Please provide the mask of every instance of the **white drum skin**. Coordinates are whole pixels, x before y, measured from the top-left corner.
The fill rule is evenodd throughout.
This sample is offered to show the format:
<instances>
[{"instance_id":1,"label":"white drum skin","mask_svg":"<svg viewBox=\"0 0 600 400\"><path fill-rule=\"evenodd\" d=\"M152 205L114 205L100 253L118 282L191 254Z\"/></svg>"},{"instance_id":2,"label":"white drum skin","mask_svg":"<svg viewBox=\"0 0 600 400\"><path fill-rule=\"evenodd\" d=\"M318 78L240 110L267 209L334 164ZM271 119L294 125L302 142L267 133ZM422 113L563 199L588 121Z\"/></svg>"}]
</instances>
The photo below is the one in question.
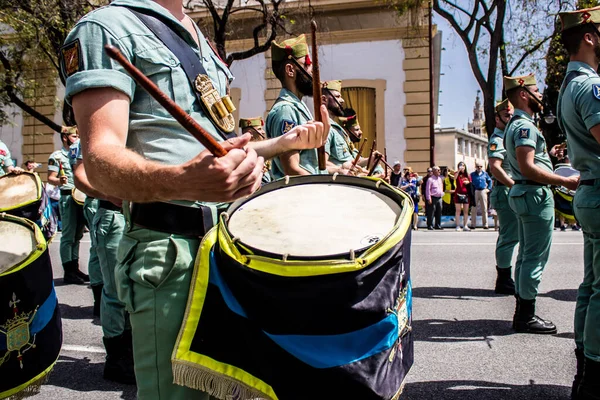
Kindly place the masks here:
<instances>
[{"instance_id":1,"label":"white drum skin","mask_svg":"<svg viewBox=\"0 0 600 400\"><path fill-rule=\"evenodd\" d=\"M23 173L18 175L12 174L4 175L0 180L0 209L11 209L23 204L31 203L39 200L39 190L36 177L33 174Z\"/></svg>"},{"instance_id":2,"label":"white drum skin","mask_svg":"<svg viewBox=\"0 0 600 400\"><path fill-rule=\"evenodd\" d=\"M556 164L554 172L557 175L564 177L568 177L579 176L580 172L573 168L572 168L570 164ZM570 196L574 196L576 191L568 189L565 187L561 186L556 189Z\"/></svg>"},{"instance_id":3,"label":"white drum skin","mask_svg":"<svg viewBox=\"0 0 600 400\"><path fill-rule=\"evenodd\" d=\"M87 196L77 188L74 188L72 192L72 196L75 202L81 205L83 205Z\"/></svg>"},{"instance_id":4,"label":"white drum skin","mask_svg":"<svg viewBox=\"0 0 600 400\"><path fill-rule=\"evenodd\" d=\"M393 229L401 212L401 207L390 198L373 190L349 185L313 183L280 188L255 197L239 207L229 216L228 228L232 235L242 243L259 250L275 254L303 257L321 257L346 253L367 248L378 242Z\"/></svg>"},{"instance_id":5,"label":"white drum skin","mask_svg":"<svg viewBox=\"0 0 600 400\"><path fill-rule=\"evenodd\" d=\"M23 261L36 249L37 244L34 232L29 228L21 224L0 220L0 245L0 273L4 272Z\"/></svg>"}]
</instances>

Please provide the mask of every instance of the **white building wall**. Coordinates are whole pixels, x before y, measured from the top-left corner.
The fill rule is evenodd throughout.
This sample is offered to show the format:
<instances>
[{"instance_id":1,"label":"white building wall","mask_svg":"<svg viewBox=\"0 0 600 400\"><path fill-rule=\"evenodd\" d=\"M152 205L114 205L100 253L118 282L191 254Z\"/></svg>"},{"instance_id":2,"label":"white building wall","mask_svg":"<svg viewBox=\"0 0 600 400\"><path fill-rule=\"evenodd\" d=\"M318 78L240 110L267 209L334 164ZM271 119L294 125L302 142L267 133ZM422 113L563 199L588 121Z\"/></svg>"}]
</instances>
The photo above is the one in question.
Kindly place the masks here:
<instances>
[{"instance_id":1,"label":"white building wall","mask_svg":"<svg viewBox=\"0 0 600 400\"><path fill-rule=\"evenodd\" d=\"M235 61L232 65L231 71L235 78L231 85L232 88L239 88L241 91L241 99L239 109L239 114L240 118L248 118L266 115L266 104L265 99L266 83L265 76L266 64L265 55L262 53L245 60Z\"/></svg>"},{"instance_id":2,"label":"white building wall","mask_svg":"<svg viewBox=\"0 0 600 400\"><path fill-rule=\"evenodd\" d=\"M5 111L9 117L8 122L4 125L0 126L0 140L6 144L10 151L13 159L16 159L17 166L22 166L24 161L22 153L23 137L21 134L23 125L23 120L20 108L14 106L5 108Z\"/></svg>"}]
</instances>

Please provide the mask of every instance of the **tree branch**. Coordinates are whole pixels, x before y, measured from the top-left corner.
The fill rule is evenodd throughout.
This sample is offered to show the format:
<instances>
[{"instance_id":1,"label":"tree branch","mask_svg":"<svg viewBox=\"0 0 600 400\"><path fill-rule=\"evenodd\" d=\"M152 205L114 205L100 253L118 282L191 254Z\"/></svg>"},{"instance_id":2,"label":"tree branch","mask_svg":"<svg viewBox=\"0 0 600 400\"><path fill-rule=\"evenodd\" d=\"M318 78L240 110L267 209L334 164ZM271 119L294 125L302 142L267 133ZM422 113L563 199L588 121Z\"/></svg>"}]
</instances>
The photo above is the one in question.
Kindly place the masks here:
<instances>
[{"instance_id":1,"label":"tree branch","mask_svg":"<svg viewBox=\"0 0 600 400\"><path fill-rule=\"evenodd\" d=\"M548 36L531 48L525 51L512 69L509 73L509 77L510 76L515 73L527 57L533 53L541 48L545 43L551 39L552 39L553 35L549 35L551 36Z\"/></svg>"}]
</instances>

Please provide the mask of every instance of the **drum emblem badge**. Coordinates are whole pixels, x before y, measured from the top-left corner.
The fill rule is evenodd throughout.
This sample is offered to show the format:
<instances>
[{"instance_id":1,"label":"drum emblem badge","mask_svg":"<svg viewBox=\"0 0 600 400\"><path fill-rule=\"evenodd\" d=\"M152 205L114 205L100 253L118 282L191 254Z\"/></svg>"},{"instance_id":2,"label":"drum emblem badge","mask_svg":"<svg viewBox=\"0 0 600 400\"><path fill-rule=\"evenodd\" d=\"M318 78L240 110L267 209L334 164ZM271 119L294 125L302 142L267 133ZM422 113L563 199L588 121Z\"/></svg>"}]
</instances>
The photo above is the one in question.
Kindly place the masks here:
<instances>
[{"instance_id":1,"label":"drum emblem badge","mask_svg":"<svg viewBox=\"0 0 600 400\"><path fill-rule=\"evenodd\" d=\"M361 245L373 245L378 242L380 241L382 236L380 235L374 234L376 235L369 235L364 237L360 242Z\"/></svg>"},{"instance_id":2,"label":"drum emblem badge","mask_svg":"<svg viewBox=\"0 0 600 400\"><path fill-rule=\"evenodd\" d=\"M0 359L0 366L9 359L12 352L17 352L17 358L19 361L21 370L23 367L23 354L29 350L36 347L34 334L33 339L30 334L30 325L38 311L38 307L33 311L19 313L17 305L20 301L14 292L9 305L13 310L14 317L6 321L5 325L0 325L0 334L6 335L7 350L6 354Z\"/></svg>"},{"instance_id":3,"label":"drum emblem badge","mask_svg":"<svg viewBox=\"0 0 600 400\"><path fill-rule=\"evenodd\" d=\"M214 124L218 126L221 130L227 133L233 132L235 128L235 121L232 113L236 110L230 97L226 95L222 97L214 87L213 83L207 75L199 74L195 80L195 87L199 94L205 109L208 113L208 116Z\"/></svg>"}]
</instances>

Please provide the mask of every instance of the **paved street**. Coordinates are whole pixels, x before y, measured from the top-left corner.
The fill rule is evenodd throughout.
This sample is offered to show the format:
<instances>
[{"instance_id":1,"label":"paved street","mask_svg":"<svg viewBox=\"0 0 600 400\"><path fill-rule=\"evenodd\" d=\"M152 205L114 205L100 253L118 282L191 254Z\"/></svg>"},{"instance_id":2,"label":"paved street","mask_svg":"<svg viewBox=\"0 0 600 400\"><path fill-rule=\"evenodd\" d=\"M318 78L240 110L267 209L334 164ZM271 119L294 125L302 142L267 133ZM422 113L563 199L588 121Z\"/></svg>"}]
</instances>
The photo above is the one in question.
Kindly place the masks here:
<instances>
[{"instance_id":1,"label":"paved street","mask_svg":"<svg viewBox=\"0 0 600 400\"><path fill-rule=\"evenodd\" d=\"M550 261L543 278L538 305L539 316L553 320L558 327L558 335L548 336L520 335L511 332L510 323L514 309L514 298L497 296L493 292L495 274L493 254L496 231L457 232L448 230L441 232L418 231L413 236L412 259L412 275L414 290L415 363L409 375L403 399L433 400L568 399L574 370L573 315L577 287L582 275L582 233L555 231ZM48 382L34 399L135 399L135 388L106 382L101 378L104 358L99 321L92 318L92 294L88 287L80 286L63 286L58 249L59 235L50 246L64 326L64 344L60 359ZM82 265L86 264L90 238L86 235L81 251Z\"/></svg>"}]
</instances>

